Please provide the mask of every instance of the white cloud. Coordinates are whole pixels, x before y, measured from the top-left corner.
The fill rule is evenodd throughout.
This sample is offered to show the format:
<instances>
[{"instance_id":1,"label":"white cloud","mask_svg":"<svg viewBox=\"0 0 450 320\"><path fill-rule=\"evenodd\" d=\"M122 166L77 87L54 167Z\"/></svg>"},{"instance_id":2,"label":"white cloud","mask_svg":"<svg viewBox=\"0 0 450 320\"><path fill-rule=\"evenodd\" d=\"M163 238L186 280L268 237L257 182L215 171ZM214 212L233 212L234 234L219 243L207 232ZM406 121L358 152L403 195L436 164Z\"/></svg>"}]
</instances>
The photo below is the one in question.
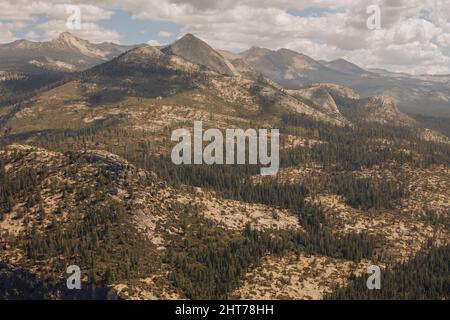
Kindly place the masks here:
<instances>
[{"instance_id":1,"label":"white cloud","mask_svg":"<svg viewBox=\"0 0 450 320\"><path fill-rule=\"evenodd\" d=\"M135 19L167 21L174 22L183 26L183 32L192 32L218 48L229 49L245 49L253 45L276 49L284 47L305 53L316 59L334 59L344 57L364 67L375 67L415 73L432 72L450 73L449 57L450 33L450 7L447 0L364 0L356 2L352 0L156 0L98 0L94 5L85 0L74 0L70 3L81 5L85 28L76 34L94 41L106 40L110 41L119 39L118 33L98 26L97 21L110 18L116 8L131 12ZM0 4L0 19L33 21L38 13L45 13L50 17L50 21L37 27L45 29L45 37L51 37L60 32L61 23L67 17L62 3L43 0L32 5L33 1L19 0L3 0ZM372 31L367 28L366 21L368 17L366 7L372 4L380 5L382 30ZM292 10L299 11L312 7L329 9L316 16L298 16L288 13ZM13 38L14 29L0 30L0 41L7 41ZM171 37L170 32L162 31L157 35L161 37Z\"/></svg>"},{"instance_id":2,"label":"white cloud","mask_svg":"<svg viewBox=\"0 0 450 320\"><path fill-rule=\"evenodd\" d=\"M437 40L438 44L443 47L450 48L450 34L446 33L448 34L442 34L438 36L436 40Z\"/></svg>"},{"instance_id":3,"label":"white cloud","mask_svg":"<svg viewBox=\"0 0 450 320\"><path fill-rule=\"evenodd\" d=\"M16 21L23 20L34 20L33 14L35 14L32 8L32 4L30 1L26 1L20 0L16 1L2 0L0 3L0 20L12 20Z\"/></svg>"},{"instance_id":4,"label":"white cloud","mask_svg":"<svg viewBox=\"0 0 450 320\"><path fill-rule=\"evenodd\" d=\"M44 31L44 39L49 40L57 38L61 32L68 31L76 36L90 41L96 43L107 41L108 42L119 42L120 34L114 31L103 28L96 24L92 22L81 22L81 29L77 30L68 29L65 20L50 20L50 21L40 24L36 27Z\"/></svg>"},{"instance_id":5,"label":"white cloud","mask_svg":"<svg viewBox=\"0 0 450 320\"><path fill-rule=\"evenodd\" d=\"M35 40L40 38L40 35L38 34L34 31L30 31L26 33L25 36L28 39Z\"/></svg>"},{"instance_id":6,"label":"white cloud","mask_svg":"<svg viewBox=\"0 0 450 320\"><path fill-rule=\"evenodd\" d=\"M183 32L192 32L217 47L225 49L245 49L251 46L260 46L276 49L285 47L305 53L317 59L334 59L344 57L365 67L376 67L416 73L431 72L439 72L450 73L449 57L444 49L450 36L450 25L446 19L450 14L449 6L443 6L441 2L433 0L370 0L355 2L351 0L308 0L304 1L282 0L275 1L271 0L160 0L132 1L121 1L121 7L134 13L135 18L146 20L159 20L175 22L184 26ZM368 16L366 10L369 4L378 4L381 9L382 30L376 31L368 30L366 23ZM288 9L300 10L312 7L320 7L328 9L339 9L315 16L301 17L289 14ZM425 12L429 13L431 22L418 17ZM105 1L110 4L115 1Z\"/></svg>"},{"instance_id":7,"label":"white cloud","mask_svg":"<svg viewBox=\"0 0 450 320\"><path fill-rule=\"evenodd\" d=\"M16 40L16 39L10 29L12 28L6 23L4 23L0 22L0 43L10 42Z\"/></svg>"},{"instance_id":8,"label":"white cloud","mask_svg":"<svg viewBox=\"0 0 450 320\"><path fill-rule=\"evenodd\" d=\"M66 10L67 5L71 2L61 1L43 1L15 0L14 1L8 0L2 0L0 3L0 20L7 20L18 21L22 20L27 21L32 21L36 20L37 16L42 14L46 15L52 19L65 20L69 15ZM91 22L109 19L113 14L112 10L86 3L79 3L82 19L83 21Z\"/></svg>"},{"instance_id":9,"label":"white cloud","mask_svg":"<svg viewBox=\"0 0 450 320\"><path fill-rule=\"evenodd\" d=\"M161 37L170 37L174 35L174 33L172 32L165 31L161 31L157 34Z\"/></svg>"},{"instance_id":10,"label":"white cloud","mask_svg":"<svg viewBox=\"0 0 450 320\"><path fill-rule=\"evenodd\" d=\"M33 1L19 0L15 1L7 0L0 1L0 20L8 21L8 23L2 23L0 30L0 42L8 42L15 39L14 33L28 26L33 26L33 30L26 32L26 38L33 40L48 40L56 38L62 31L69 31L80 37L94 42L113 41L117 42L121 35L117 32L100 27L96 22L102 20L110 19L114 12L110 9L86 3L78 3L81 15L81 30L68 30L66 24L67 19L71 15L67 11L66 3L59 1L56 3L53 1ZM44 15L48 18L46 22L40 23L37 22L40 15ZM43 37L39 37L37 30L43 31Z\"/></svg>"},{"instance_id":11,"label":"white cloud","mask_svg":"<svg viewBox=\"0 0 450 320\"><path fill-rule=\"evenodd\" d=\"M160 46L163 44L161 43L157 40L150 40L146 42L148 43L147 44L151 45L152 46Z\"/></svg>"}]
</instances>

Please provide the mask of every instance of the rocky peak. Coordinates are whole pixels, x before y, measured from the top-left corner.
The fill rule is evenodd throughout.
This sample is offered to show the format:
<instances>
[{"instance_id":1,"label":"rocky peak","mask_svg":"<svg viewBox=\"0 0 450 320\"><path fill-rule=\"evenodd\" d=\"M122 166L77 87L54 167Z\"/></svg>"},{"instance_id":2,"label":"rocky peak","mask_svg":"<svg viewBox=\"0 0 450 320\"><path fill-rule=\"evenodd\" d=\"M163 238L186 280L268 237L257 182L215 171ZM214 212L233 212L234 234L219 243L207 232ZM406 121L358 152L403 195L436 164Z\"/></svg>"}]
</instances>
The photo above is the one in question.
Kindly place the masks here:
<instances>
[{"instance_id":1,"label":"rocky peak","mask_svg":"<svg viewBox=\"0 0 450 320\"><path fill-rule=\"evenodd\" d=\"M266 55L271 52L271 50L254 46L249 49L245 51L240 54L244 59L248 60L257 59Z\"/></svg>"},{"instance_id":2,"label":"rocky peak","mask_svg":"<svg viewBox=\"0 0 450 320\"><path fill-rule=\"evenodd\" d=\"M102 58L106 55L102 51L97 49L86 40L81 39L68 32L64 32L59 35L59 37L51 42L54 47L63 49L64 47L69 49L78 51L86 56L98 58Z\"/></svg>"},{"instance_id":3,"label":"rocky peak","mask_svg":"<svg viewBox=\"0 0 450 320\"><path fill-rule=\"evenodd\" d=\"M207 67L207 68L220 74L232 76L238 74L238 73L230 62L205 42L191 34L186 34L174 43L162 49L163 52L170 55L176 55L192 63Z\"/></svg>"},{"instance_id":4,"label":"rocky peak","mask_svg":"<svg viewBox=\"0 0 450 320\"><path fill-rule=\"evenodd\" d=\"M158 49L150 45L143 45L126 52L117 58L117 62L123 64L130 64L137 65L146 66L153 65L151 66L159 65L163 65L167 59L165 54Z\"/></svg>"},{"instance_id":5,"label":"rocky peak","mask_svg":"<svg viewBox=\"0 0 450 320\"><path fill-rule=\"evenodd\" d=\"M364 119L369 122L386 123L397 125L412 125L416 122L414 120L405 114L400 111L394 98L388 95L384 94L380 94L378 95L360 100L359 105L360 110L365 114Z\"/></svg>"},{"instance_id":6,"label":"rocky peak","mask_svg":"<svg viewBox=\"0 0 450 320\"><path fill-rule=\"evenodd\" d=\"M162 52L157 48L150 45L143 45L131 50L124 54L126 56L131 56L135 55L138 56L138 55L142 56L151 57L159 57L164 56L164 53Z\"/></svg>"},{"instance_id":7,"label":"rocky peak","mask_svg":"<svg viewBox=\"0 0 450 320\"><path fill-rule=\"evenodd\" d=\"M395 99L392 97L388 95L384 94L380 94L375 96L367 98L367 103L372 106L375 107L384 109L388 109L398 111L398 110Z\"/></svg>"}]
</instances>

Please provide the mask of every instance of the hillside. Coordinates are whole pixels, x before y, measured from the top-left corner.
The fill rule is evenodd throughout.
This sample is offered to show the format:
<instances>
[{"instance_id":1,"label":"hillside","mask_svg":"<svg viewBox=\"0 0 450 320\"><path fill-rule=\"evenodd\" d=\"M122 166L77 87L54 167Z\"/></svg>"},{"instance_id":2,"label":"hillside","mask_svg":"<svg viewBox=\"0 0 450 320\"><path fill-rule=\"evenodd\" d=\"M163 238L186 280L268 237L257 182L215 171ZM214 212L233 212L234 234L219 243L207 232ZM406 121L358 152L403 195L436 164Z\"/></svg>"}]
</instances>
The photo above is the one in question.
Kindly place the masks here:
<instances>
[{"instance_id":1,"label":"hillside","mask_svg":"<svg viewBox=\"0 0 450 320\"><path fill-rule=\"evenodd\" d=\"M368 265L377 264L389 271L391 284L403 270L414 270L403 290L404 295L449 299L448 293L433 285L431 290L423 290L435 275L425 272L423 261L428 254L445 263L450 229L450 145L445 126L429 119L413 118L403 113L394 99L386 95L361 97L353 89L334 83L311 84L288 90L267 76L248 72L261 63L281 77L317 70L329 70L307 57L288 50L272 51L254 48L242 56L218 52L189 34L176 43L161 49L148 45L139 46L51 86L32 93L16 104L6 104L0 112L0 278L5 285L0 288L1 298L74 299L315 299L362 296L360 281ZM275 176L260 176L260 165L173 165L171 133L180 128L192 129L194 121L202 121L204 129L217 128L222 132L230 128L276 128L280 130L280 170ZM83 290L75 294L65 289L65 269L73 263L83 270ZM449 271L439 263L435 271L444 282Z\"/></svg>"}]
</instances>

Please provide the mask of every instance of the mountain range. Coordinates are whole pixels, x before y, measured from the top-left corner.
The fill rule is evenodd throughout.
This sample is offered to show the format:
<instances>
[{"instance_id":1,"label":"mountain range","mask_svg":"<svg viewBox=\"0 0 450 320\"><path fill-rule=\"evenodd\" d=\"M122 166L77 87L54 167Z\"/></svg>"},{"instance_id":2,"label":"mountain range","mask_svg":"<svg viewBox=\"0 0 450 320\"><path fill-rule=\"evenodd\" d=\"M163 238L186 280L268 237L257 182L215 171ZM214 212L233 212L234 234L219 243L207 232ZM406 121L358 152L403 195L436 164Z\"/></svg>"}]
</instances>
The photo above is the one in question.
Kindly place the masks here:
<instances>
[{"instance_id":1,"label":"mountain range","mask_svg":"<svg viewBox=\"0 0 450 320\"><path fill-rule=\"evenodd\" d=\"M406 112L428 115L445 116L450 115L450 106L448 102L450 95L450 84L448 77L442 76L429 76L425 77L385 72L380 70L366 70L348 61L341 59L330 61L317 61L303 54L285 49L274 51L261 48L252 48L238 55L257 71L276 82L289 88L294 88L315 83L333 83L352 88L360 95L366 97L378 94L386 94L395 98L400 105L400 108Z\"/></svg>"},{"instance_id":2,"label":"mountain range","mask_svg":"<svg viewBox=\"0 0 450 320\"><path fill-rule=\"evenodd\" d=\"M325 63L288 49L272 50L254 47L240 54L216 49L189 33L171 45L158 47L145 44L129 47L106 44L95 45L64 32L57 40L41 43L18 42L0 47L0 53L12 58L16 49L20 58L2 67L0 114L0 299L377 299L448 299L450 223L450 128L448 120L406 113L397 97L385 93L387 84L393 85L387 92L416 89L415 84L430 83L422 92L447 84L445 77L416 78L373 69L367 71L342 59ZM175 165L171 159L173 131L182 128L191 130L194 121L202 121L203 128L229 129L278 128L280 133L280 169L275 176L260 176L260 165ZM369 265L382 265L384 290L368 293L365 275ZM77 264L82 272L82 291L66 290L66 267ZM74 69L55 68L55 62L73 65ZM442 100L446 93L431 91Z\"/></svg>"},{"instance_id":3,"label":"mountain range","mask_svg":"<svg viewBox=\"0 0 450 320\"><path fill-rule=\"evenodd\" d=\"M98 44L94 44L76 37L68 32L63 32L57 39L46 42L36 42L24 40L18 40L11 43L0 45L0 70L5 71L16 72L32 71L34 67L54 70L59 71L79 71L109 60L118 55L132 48L132 46L124 46L106 42Z\"/></svg>"},{"instance_id":4,"label":"mountain range","mask_svg":"<svg viewBox=\"0 0 450 320\"><path fill-rule=\"evenodd\" d=\"M402 112L402 100L396 101L396 96L385 93L381 87L390 81L413 81L410 79L388 80L382 75L367 71L343 59L327 62L314 60L307 56L288 49L282 49L275 51L254 47L242 53L234 53L216 50L200 39L191 34L187 34L173 44L159 48L148 45L140 45L133 48L106 43L92 44L65 32L53 41L41 43L18 41L0 47L0 55L15 57L17 63L4 68L3 73L11 76L16 72L26 74L27 66L34 65L31 78L24 76L24 82L36 83L35 78L39 73L68 74L75 74L75 70L83 70L83 78L92 80L91 87L95 87L89 95L92 101L114 101L130 94L146 97L166 96L187 88L206 87L217 90L220 85L231 97L233 88L246 97L246 101L262 101L270 108L284 108L333 123L347 124L353 121L366 121L410 126L416 124L414 120ZM343 86L349 81L359 82L356 86L361 88L368 79L373 82L380 80L380 86L370 88L374 95L366 96L350 86ZM445 99L445 93L435 93L434 98ZM56 81L61 81L65 76L55 76ZM3 90L8 94L8 87L4 85ZM389 87L389 94L396 87ZM49 80L43 84L52 85ZM7 84L9 80L0 83ZM9 94L14 97L14 91ZM448 84L440 83L443 87ZM425 93L421 98L426 99Z\"/></svg>"},{"instance_id":5,"label":"mountain range","mask_svg":"<svg viewBox=\"0 0 450 320\"><path fill-rule=\"evenodd\" d=\"M235 53L214 49L206 43L191 34L187 34L175 43L159 48L165 53L183 57L186 61L206 67L213 71L229 76L243 75L247 77L256 77L260 74L288 89L294 89L318 83L332 83L351 88L364 98L379 94L391 95L397 101L401 110L410 113L428 116L450 116L450 76L416 76L394 73L383 70L366 70L344 59L339 59L332 61L317 61L303 54L287 49L272 50L254 47L240 53ZM38 73L43 70L61 72L71 72L84 70L109 60L137 46L126 46L109 43L93 44L65 32L56 39L48 42L34 42L22 40L7 44L0 45L0 79L20 78L29 73Z\"/></svg>"}]
</instances>

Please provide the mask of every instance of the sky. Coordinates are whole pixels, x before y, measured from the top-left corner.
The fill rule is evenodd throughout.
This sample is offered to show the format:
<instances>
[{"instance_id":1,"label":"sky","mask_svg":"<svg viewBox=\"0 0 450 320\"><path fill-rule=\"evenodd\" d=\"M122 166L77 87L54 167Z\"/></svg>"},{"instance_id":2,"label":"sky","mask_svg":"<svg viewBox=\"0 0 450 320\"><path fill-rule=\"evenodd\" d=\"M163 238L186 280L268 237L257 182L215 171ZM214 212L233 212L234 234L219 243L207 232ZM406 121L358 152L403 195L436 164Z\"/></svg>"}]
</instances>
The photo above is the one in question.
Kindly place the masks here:
<instances>
[{"instance_id":1,"label":"sky","mask_svg":"<svg viewBox=\"0 0 450 320\"><path fill-rule=\"evenodd\" d=\"M382 68L390 71L417 74L450 74L450 0L254 0L107 0L87 1L83 0L61 1L0 0L0 44L20 39L43 41L54 39L63 31L69 31L75 35L93 42L109 41L124 44L148 43L152 45L171 43L186 33L192 33L216 48L239 52L254 46L272 49L287 48L306 54L317 60L330 60L344 58L365 68ZM67 22L71 14L67 9L67 5L76 5L80 10L81 29L68 28ZM375 12L367 9L374 6L380 10L379 19L373 20ZM381 22L375 28L367 26L372 26L374 21Z\"/></svg>"}]
</instances>

